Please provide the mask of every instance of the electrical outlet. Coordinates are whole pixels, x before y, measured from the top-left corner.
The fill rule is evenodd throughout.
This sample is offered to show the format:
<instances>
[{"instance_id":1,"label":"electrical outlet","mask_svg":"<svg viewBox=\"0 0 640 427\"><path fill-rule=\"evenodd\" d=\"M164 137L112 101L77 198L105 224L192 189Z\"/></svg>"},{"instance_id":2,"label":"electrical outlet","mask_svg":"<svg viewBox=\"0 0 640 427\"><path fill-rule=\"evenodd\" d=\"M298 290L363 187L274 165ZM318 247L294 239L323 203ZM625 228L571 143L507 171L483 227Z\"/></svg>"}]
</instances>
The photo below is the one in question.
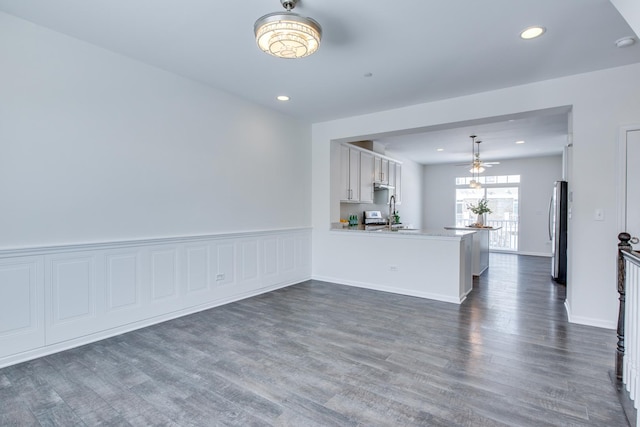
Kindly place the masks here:
<instances>
[{"instance_id":1,"label":"electrical outlet","mask_svg":"<svg viewBox=\"0 0 640 427\"><path fill-rule=\"evenodd\" d=\"M224 272L216 275L216 281L220 281L224 280L225 276Z\"/></svg>"},{"instance_id":2,"label":"electrical outlet","mask_svg":"<svg viewBox=\"0 0 640 427\"><path fill-rule=\"evenodd\" d=\"M390 265L389 268L389 270L393 272L397 272L399 269L397 265Z\"/></svg>"}]
</instances>

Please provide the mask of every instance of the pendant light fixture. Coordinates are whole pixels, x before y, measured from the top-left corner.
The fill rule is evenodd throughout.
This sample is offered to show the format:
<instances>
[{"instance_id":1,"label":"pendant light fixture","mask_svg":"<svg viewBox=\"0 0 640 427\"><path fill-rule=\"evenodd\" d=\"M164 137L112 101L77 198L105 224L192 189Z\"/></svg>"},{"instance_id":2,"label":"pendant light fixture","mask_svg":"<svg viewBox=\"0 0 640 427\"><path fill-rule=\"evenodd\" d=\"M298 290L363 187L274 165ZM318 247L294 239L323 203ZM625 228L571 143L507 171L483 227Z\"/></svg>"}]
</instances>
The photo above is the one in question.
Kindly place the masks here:
<instances>
[{"instance_id":1,"label":"pendant light fixture","mask_svg":"<svg viewBox=\"0 0 640 427\"><path fill-rule=\"evenodd\" d=\"M479 160L477 162L476 159L479 159L479 147L478 148L478 152L476 155L476 140L475 142L476 135L470 135L472 143L472 148L471 152L472 156L471 169L468 171L472 173L472 179L469 185L471 189L472 188L477 189L481 188L479 181ZM476 179L476 175L478 175L477 181ZM484 169L481 170L484 171Z\"/></svg>"},{"instance_id":2,"label":"pendant light fixture","mask_svg":"<svg viewBox=\"0 0 640 427\"><path fill-rule=\"evenodd\" d=\"M319 48L322 34L321 26L314 20L291 12L298 0L281 0L281 4L287 11L268 14L258 19L254 25L254 31L257 43L260 49L269 54L281 58L300 58L311 55Z\"/></svg>"}]
</instances>

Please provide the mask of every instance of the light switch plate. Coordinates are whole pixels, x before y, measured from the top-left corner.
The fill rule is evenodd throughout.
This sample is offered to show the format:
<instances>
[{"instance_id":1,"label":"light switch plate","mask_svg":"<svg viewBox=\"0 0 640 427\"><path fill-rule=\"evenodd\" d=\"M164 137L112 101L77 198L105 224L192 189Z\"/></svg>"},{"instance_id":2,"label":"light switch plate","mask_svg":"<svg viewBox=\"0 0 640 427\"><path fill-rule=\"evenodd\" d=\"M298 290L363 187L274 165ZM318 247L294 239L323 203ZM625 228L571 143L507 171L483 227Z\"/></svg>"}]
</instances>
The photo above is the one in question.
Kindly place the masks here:
<instances>
[{"instance_id":1,"label":"light switch plate","mask_svg":"<svg viewBox=\"0 0 640 427\"><path fill-rule=\"evenodd\" d=\"M603 221L604 219L604 210L600 208L594 210L594 220L599 221Z\"/></svg>"}]
</instances>

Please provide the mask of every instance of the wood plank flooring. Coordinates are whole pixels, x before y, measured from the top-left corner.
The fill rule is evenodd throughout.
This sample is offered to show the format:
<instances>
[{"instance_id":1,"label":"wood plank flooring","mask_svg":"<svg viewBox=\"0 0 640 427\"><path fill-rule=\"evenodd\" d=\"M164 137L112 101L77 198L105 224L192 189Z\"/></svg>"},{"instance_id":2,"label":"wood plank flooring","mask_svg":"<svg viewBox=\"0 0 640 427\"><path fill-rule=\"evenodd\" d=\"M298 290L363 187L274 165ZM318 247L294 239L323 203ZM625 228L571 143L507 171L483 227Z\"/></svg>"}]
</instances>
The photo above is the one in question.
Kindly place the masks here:
<instances>
[{"instance_id":1,"label":"wood plank flooring","mask_svg":"<svg viewBox=\"0 0 640 427\"><path fill-rule=\"evenodd\" d=\"M566 289L549 279L549 259L507 254L491 254L491 267L474 284L474 290L462 306L314 281L301 284L0 370L0 425L87 426L104 425L235 426L627 426L627 422L607 373L613 368L616 331L568 324L563 304Z\"/></svg>"}]
</instances>

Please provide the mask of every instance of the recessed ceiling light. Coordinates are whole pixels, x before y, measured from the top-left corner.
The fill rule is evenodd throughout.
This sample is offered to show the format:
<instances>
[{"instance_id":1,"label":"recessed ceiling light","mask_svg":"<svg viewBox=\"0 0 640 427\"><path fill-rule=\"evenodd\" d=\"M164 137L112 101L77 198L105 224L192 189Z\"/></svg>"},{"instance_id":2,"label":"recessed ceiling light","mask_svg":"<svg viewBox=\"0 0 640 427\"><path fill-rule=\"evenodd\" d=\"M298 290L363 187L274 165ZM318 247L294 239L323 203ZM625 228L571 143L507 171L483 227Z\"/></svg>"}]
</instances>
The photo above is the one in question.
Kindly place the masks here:
<instances>
[{"instance_id":1,"label":"recessed ceiling light","mask_svg":"<svg viewBox=\"0 0 640 427\"><path fill-rule=\"evenodd\" d=\"M619 39L615 42L615 43L618 48L622 48L630 46L634 44L636 40L632 37L624 37Z\"/></svg>"},{"instance_id":2,"label":"recessed ceiling light","mask_svg":"<svg viewBox=\"0 0 640 427\"><path fill-rule=\"evenodd\" d=\"M441 152L445 150L442 148L437 148L436 150L437 152Z\"/></svg>"},{"instance_id":3,"label":"recessed ceiling light","mask_svg":"<svg viewBox=\"0 0 640 427\"><path fill-rule=\"evenodd\" d=\"M523 39L532 39L540 36L545 33L546 29L544 27L540 26L533 26L525 29L520 33L520 37Z\"/></svg>"},{"instance_id":4,"label":"recessed ceiling light","mask_svg":"<svg viewBox=\"0 0 640 427\"><path fill-rule=\"evenodd\" d=\"M514 142L517 144L523 144L526 142L523 140L519 140Z\"/></svg>"},{"instance_id":5,"label":"recessed ceiling light","mask_svg":"<svg viewBox=\"0 0 640 427\"><path fill-rule=\"evenodd\" d=\"M277 100L282 101L289 101L290 99L290 97L285 95L279 95L278 97L277 95Z\"/></svg>"}]
</instances>

